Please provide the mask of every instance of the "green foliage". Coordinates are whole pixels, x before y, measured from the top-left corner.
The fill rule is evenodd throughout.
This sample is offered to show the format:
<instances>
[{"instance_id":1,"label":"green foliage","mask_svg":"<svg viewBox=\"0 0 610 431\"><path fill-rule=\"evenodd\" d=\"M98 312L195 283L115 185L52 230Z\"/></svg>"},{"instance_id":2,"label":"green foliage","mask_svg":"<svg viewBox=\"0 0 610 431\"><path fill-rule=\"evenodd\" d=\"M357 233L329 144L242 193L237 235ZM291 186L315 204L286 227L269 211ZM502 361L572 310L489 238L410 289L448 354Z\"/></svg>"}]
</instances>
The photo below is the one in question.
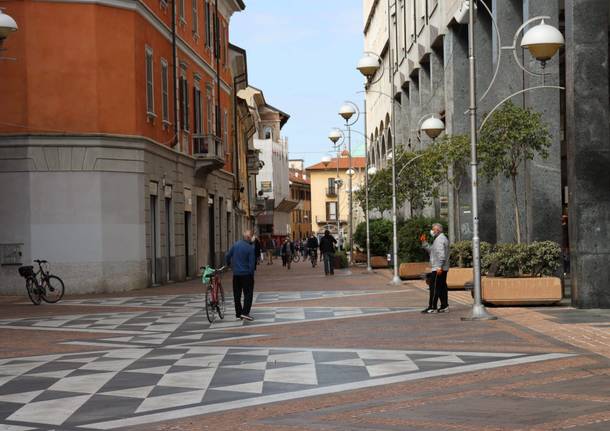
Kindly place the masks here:
<instances>
[{"instance_id":1,"label":"green foliage","mask_svg":"<svg viewBox=\"0 0 610 431\"><path fill-rule=\"evenodd\" d=\"M459 190L467 176L469 171L470 149L470 143L468 135L445 135L439 141L425 150L426 154L425 158L428 165L428 169L437 183L446 182L451 185L454 189Z\"/></svg>"},{"instance_id":2,"label":"green foliage","mask_svg":"<svg viewBox=\"0 0 610 431\"><path fill-rule=\"evenodd\" d=\"M450 261L452 267L470 268L473 266L472 249L472 241L467 240L456 242L450 245ZM482 257L490 253L492 246L486 242L480 242L480 253Z\"/></svg>"},{"instance_id":3,"label":"green foliage","mask_svg":"<svg viewBox=\"0 0 610 431\"><path fill-rule=\"evenodd\" d=\"M542 241L540 242L535 242L529 245L529 253L527 262L523 269L524 273L536 276L553 276L559 268L561 264L562 253L560 245L552 241Z\"/></svg>"},{"instance_id":4,"label":"green foliage","mask_svg":"<svg viewBox=\"0 0 610 431\"><path fill-rule=\"evenodd\" d=\"M378 171L376 174L369 177L369 207L371 210L375 209L382 212L390 210L392 207L392 177L391 168L386 168ZM365 206L365 190L363 188L354 193L354 196L364 210ZM404 201L404 194L398 193L398 202Z\"/></svg>"},{"instance_id":5,"label":"green foliage","mask_svg":"<svg viewBox=\"0 0 610 431\"><path fill-rule=\"evenodd\" d=\"M482 256L482 268L484 273L489 272L492 266L496 266L495 276L502 277L516 277L524 275L529 276L550 276L554 274L560 266L561 252L561 248L559 244L551 241L544 241L542 242L535 242L529 245L525 244L498 244L494 247L492 252Z\"/></svg>"},{"instance_id":6,"label":"green foliage","mask_svg":"<svg viewBox=\"0 0 610 431\"><path fill-rule=\"evenodd\" d=\"M516 242L521 243L521 225L520 221L517 185L516 179L521 165L528 160L533 160L537 155L544 159L548 157L548 152L552 142L547 123L543 123L541 113L519 107L508 101L500 109L493 113L481 131L478 147L478 154L482 175L490 182L498 176L503 175L511 180L512 184L516 226Z\"/></svg>"},{"instance_id":7,"label":"green foliage","mask_svg":"<svg viewBox=\"0 0 610 431\"><path fill-rule=\"evenodd\" d=\"M392 245L392 223L390 220L380 219L370 220L370 237L371 255L376 256L385 256L391 251ZM362 222L357 227L354 236L354 241L361 249L366 250L366 223Z\"/></svg>"},{"instance_id":8,"label":"green foliage","mask_svg":"<svg viewBox=\"0 0 610 431\"><path fill-rule=\"evenodd\" d=\"M438 195L438 185L439 176L435 164L431 161L430 152L412 152L406 151L397 153L396 167L397 175L397 195L402 196L409 202L412 211L422 209L429 203L431 198Z\"/></svg>"},{"instance_id":9,"label":"green foliage","mask_svg":"<svg viewBox=\"0 0 610 431\"><path fill-rule=\"evenodd\" d=\"M402 262L424 262L429 260L429 255L422 247L419 237L423 234L429 235L428 233L434 223L441 223L444 227L445 232L447 232L447 222L425 217L416 217L404 221L400 223L398 232L399 252L399 257Z\"/></svg>"}]
</instances>

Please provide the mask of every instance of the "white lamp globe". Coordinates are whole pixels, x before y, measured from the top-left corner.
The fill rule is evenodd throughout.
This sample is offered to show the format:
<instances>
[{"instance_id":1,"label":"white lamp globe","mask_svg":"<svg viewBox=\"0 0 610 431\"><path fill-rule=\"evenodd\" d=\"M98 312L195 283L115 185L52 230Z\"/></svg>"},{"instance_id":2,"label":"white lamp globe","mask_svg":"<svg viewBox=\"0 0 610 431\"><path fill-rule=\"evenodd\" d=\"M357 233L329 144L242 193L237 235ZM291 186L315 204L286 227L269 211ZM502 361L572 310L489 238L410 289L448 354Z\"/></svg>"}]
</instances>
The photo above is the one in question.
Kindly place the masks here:
<instances>
[{"instance_id":1,"label":"white lamp globe","mask_svg":"<svg viewBox=\"0 0 610 431\"><path fill-rule=\"evenodd\" d=\"M328 165L331 161L332 160L330 156L324 156L321 161L325 166L329 166Z\"/></svg>"},{"instance_id":2,"label":"white lamp globe","mask_svg":"<svg viewBox=\"0 0 610 431\"><path fill-rule=\"evenodd\" d=\"M340 108L339 113L339 115L345 119L347 121L349 121L354 114L356 113L356 109L355 108L352 104L348 103L344 103Z\"/></svg>"},{"instance_id":3,"label":"white lamp globe","mask_svg":"<svg viewBox=\"0 0 610 431\"><path fill-rule=\"evenodd\" d=\"M341 131L337 129L332 129L328 136L329 140L331 140L335 145L343 136L343 135Z\"/></svg>"},{"instance_id":4,"label":"white lamp globe","mask_svg":"<svg viewBox=\"0 0 610 431\"><path fill-rule=\"evenodd\" d=\"M3 13L0 9L0 41L8 37L10 33L17 31L18 27L16 21L10 16Z\"/></svg>"},{"instance_id":5,"label":"white lamp globe","mask_svg":"<svg viewBox=\"0 0 610 431\"><path fill-rule=\"evenodd\" d=\"M422 123L421 130L427 134L430 138L434 139L440 135L445 129L445 125L444 125L443 121L435 117L431 117L426 120Z\"/></svg>"},{"instance_id":6,"label":"white lamp globe","mask_svg":"<svg viewBox=\"0 0 610 431\"><path fill-rule=\"evenodd\" d=\"M556 28L548 24L547 25L543 19L542 22L527 31L524 36L521 42L521 47L526 48L530 51L531 55L539 61L545 62L551 59L565 43L562 33Z\"/></svg>"},{"instance_id":7,"label":"white lamp globe","mask_svg":"<svg viewBox=\"0 0 610 431\"><path fill-rule=\"evenodd\" d=\"M358 63L357 68L368 80L372 79L377 72L380 68L380 59L373 55L367 53L360 59Z\"/></svg>"},{"instance_id":8,"label":"white lamp globe","mask_svg":"<svg viewBox=\"0 0 610 431\"><path fill-rule=\"evenodd\" d=\"M351 176L355 175L355 173L356 173L354 169L350 169L346 170L346 175Z\"/></svg>"},{"instance_id":9,"label":"white lamp globe","mask_svg":"<svg viewBox=\"0 0 610 431\"><path fill-rule=\"evenodd\" d=\"M372 176L374 176L377 172L377 168L373 166L368 169L368 174Z\"/></svg>"}]
</instances>

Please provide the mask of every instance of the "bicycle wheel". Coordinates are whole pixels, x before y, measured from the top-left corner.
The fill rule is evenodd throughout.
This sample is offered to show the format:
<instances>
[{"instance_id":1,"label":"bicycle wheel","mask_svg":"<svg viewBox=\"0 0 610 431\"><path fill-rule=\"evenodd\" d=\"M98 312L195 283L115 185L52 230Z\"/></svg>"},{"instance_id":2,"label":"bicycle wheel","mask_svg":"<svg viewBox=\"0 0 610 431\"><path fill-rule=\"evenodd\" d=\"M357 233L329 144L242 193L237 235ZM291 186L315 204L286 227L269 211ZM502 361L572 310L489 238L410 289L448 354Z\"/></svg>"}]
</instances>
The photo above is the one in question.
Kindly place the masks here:
<instances>
[{"instance_id":1,"label":"bicycle wheel","mask_svg":"<svg viewBox=\"0 0 610 431\"><path fill-rule=\"evenodd\" d=\"M298 253L294 253L296 254L293 257L293 262L298 263L300 260L300 255Z\"/></svg>"},{"instance_id":2,"label":"bicycle wheel","mask_svg":"<svg viewBox=\"0 0 610 431\"><path fill-rule=\"evenodd\" d=\"M218 288L217 295L217 299L218 299L216 308L219 318L222 319L224 318L225 310L225 297L224 290L221 283L219 281L217 287Z\"/></svg>"},{"instance_id":3,"label":"bicycle wheel","mask_svg":"<svg viewBox=\"0 0 610 431\"><path fill-rule=\"evenodd\" d=\"M212 323L215 319L215 314L216 304L213 303L212 298L212 286L213 285L209 284L206 291L205 302L206 315L209 322Z\"/></svg>"},{"instance_id":4,"label":"bicycle wheel","mask_svg":"<svg viewBox=\"0 0 610 431\"><path fill-rule=\"evenodd\" d=\"M26 289L29 297L31 301L34 305L40 305L41 301L41 294L40 290L37 285L37 284L33 278L27 278L26 281Z\"/></svg>"},{"instance_id":5,"label":"bicycle wheel","mask_svg":"<svg viewBox=\"0 0 610 431\"><path fill-rule=\"evenodd\" d=\"M56 303L63 297L64 293L64 283L58 276L51 275L43 280L42 287L42 299L48 303Z\"/></svg>"}]
</instances>

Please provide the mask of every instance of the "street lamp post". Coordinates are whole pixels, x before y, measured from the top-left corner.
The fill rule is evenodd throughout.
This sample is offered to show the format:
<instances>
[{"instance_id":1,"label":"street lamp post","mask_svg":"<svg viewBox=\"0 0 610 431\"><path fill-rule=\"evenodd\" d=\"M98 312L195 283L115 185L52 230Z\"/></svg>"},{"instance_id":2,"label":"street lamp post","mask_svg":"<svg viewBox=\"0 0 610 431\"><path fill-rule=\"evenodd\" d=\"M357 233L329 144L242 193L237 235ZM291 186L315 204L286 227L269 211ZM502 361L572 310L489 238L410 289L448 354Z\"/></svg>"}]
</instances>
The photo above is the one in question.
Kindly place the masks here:
<instances>
[{"instance_id":1,"label":"street lamp post","mask_svg":"<svg viewBox=\"0 0 610 431\"><path fill-rule=\"evenodd\" d=\"M351 126L357 122L358 115L355 120L350 122L352 118L358 111L357 106L351 102L346 102L340 107L339 114L345 121L345 123L348 133L348 152L349 166L348 171L353 173L352 158L351 133ZM348 222L349 242L350 249L349 258L349 264L353 265L353 185L352 178L353 174L348 174L348 181L349 193L348 197L349 207L349 218Z\"/></svg>"},{"instance_id":2,"label":"street lamp post","mask_svg":"<svg viewBox=\"0 0 610 431\"><path fill-rule=\"evenodd\" d=\"M478 132L477 123L476 68L475 45L475 9L473 0L464 0L463 5L468 5L468 32L469 80L469 90L470 106L469 110L470 122L471 160L471 175L473 235L474 302L471 315L461 319L466 320L493 320L497 318L489 314L482 303L481 296L481 273L478 198L478 170L477 147ZM530 24L538 20L543 21L526 32L521 42L521 47L529 50L532 56L542 63L543 70L547 60L552 58L564 43L563 35L555 28L546 24L544 19L548 17L536 17L529 20L520 27L515 34L512 46L502 47L494 15L484 2L479 2L487 10L498 33L499 57L497 61L496 69L491 82L481 98L481 101L486 97L493 85L499 71L501 54L503 49L512 50L517 64L525 73L545 77L544 73L534 73L524 67L519 59L516 42L519 34ZM481 127L497 108L515 95L529 91L544 88L564 89L560 87L543 85L525 89L517 92L504 99L489 112L482 122Z\"/></svg>"}]
</instances>

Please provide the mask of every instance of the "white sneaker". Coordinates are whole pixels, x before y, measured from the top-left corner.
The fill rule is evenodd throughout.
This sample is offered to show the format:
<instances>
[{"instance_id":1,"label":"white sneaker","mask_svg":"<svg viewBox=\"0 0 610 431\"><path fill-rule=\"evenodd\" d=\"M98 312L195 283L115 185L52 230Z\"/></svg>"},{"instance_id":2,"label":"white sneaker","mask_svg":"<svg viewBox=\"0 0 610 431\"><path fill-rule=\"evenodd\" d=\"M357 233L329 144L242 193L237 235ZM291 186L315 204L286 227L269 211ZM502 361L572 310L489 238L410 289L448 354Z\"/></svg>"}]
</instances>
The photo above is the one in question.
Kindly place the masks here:
<instances>
[{"instance_id":1,"label":"white sneaker","mask_svg":"<svg viewBox=\"0 0 610 431\"><path fill-rule=\"evenodd\" d=\"M254 319L248 315L241 315L241 319L243 320L250 321L254 321Z\"/></svg>"}]
</instances>

